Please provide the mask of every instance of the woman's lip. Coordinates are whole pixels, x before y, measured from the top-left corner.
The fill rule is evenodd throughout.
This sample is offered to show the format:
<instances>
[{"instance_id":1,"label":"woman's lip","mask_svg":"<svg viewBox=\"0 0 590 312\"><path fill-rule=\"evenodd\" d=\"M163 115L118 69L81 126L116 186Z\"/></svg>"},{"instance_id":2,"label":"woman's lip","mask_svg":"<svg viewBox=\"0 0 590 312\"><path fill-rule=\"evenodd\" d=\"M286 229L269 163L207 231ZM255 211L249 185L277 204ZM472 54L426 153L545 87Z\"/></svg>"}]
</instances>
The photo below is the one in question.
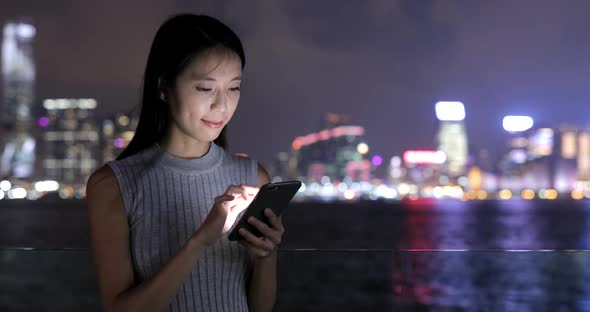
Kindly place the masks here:
<instances>
[{"instance_id":1,"label":"woman's lip","mask_svg":"<svg viewBox=\"0 0 590 312\"><path fill-rule=\"evenodd\" d=\"M205 120L202 120L204 123L211 127L218 128L222 126L223 124L223 122L222 121L218 122L213 122Z\"/></svg>"}]
</instances>

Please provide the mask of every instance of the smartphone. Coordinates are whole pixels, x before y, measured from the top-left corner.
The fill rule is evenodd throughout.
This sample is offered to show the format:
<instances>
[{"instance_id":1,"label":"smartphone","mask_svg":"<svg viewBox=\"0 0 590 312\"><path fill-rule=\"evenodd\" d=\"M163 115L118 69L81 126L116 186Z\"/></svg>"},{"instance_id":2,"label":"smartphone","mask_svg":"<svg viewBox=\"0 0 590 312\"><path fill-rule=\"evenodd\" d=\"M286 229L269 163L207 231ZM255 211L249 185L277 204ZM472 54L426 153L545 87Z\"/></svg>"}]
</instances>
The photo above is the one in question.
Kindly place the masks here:
<instances>
[{"instance_id":1,"label":"smartphone","mask_svg":"<svg viewBox=\"0 0 590 312\"><path fill-rule=\"evenodd\" d=\"M254 226L247 222L248 218L252 216L271 226L270 222L264 213L265 208L271 208L278 217L284 212L290 202L301 186L301 181L286 181L282 182L268 183L262 186L259 191L250 204L245 210L239 220L234 225L227 238L232 241L241 240L245 238L239 233L239 228L245 228L253 234L259 237L264 236Z\"/></svg>"}]
</instances>

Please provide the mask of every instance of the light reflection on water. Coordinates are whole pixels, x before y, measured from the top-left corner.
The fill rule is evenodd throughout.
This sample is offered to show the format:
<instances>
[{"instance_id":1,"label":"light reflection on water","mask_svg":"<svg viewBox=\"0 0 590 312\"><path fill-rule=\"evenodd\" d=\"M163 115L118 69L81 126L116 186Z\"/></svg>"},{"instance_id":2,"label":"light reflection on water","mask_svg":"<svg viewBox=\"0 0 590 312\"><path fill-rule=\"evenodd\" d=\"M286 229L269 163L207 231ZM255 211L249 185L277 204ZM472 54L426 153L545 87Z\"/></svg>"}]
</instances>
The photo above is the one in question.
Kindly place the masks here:
<instances>
[{"instance_id":1,"label":"light reflection on water","mask_svg":"<svg viewBox=\"0 0 590 312\"><path fill-rule=\"evenodd\" d=\"M590 311L590 234L590 201L526 201L522 200L467 202L448 200L417 202L305 203L293 205L282 219L287 230L282 247L281 311L302 311L305 303L322 311ZM7 246L28 246L43 249L87 246L86 229L77 225L84 225L85 216L76 214L84 209L81 203L72 203L51 207L45 206L9 209L5 205L0 224L3 231L0 239ZM53 267L79 260L80 269L92 273L88 254L67 251L73 258L64 262L58 252L27 252L19 252L19 261L0 257L6 262L0 268L0 277L4 274L12 284L12 276L18 276L23 284L27 284L23 274L38 272L30 270L26 258L37 266L44 264L45 270L60 272ZM30 291L22 291L24 298L29 298ZM26 228L27 240L21 239ZM31 215L44 216L31 219ZM32 274L40 277L46 274ZM376 309L362 309L368 306Z\"/></svg>"},{"instance_id":2,"label":"light reflection on water","mask_svg":"<svg viewBox=\"0 0 590 312\"><path fill-rule=\"evenodd\" d=\"M415 252L404 254L405 266L399 269L401 274L394 274L393 287L396 304L417 310L436 311L518 311L590 311L590 275L587 268L590 261L590 254L583 252Z\"/></svg>"},{"instance_id":3,"label":"light reflection on water","mask_svg":"<svg viewBox=\"0 0 590 312\"><path fill-rule=\"evenodd\" d=\"M410 248L443 249L489 250L590 250L590 220L588 216L590 212L589 202L564 201L560 202L513 200L507 201L464 202L456 201L439 201L426 205L406 203L405 212L400 215L400 225L406 230L400 241L400 245Z\"/></svg>"},{"instance_id":4,"label":"light reflection on water","mask_svg":"<svg viewBox=\"0 0 590 312\"><path fill-rule=\"evenodd\" d=\"M476 205L472 202L442 201L414 207L409 203L407 209L414 212L402 215L405 231L400 244L412 247L401 253L402 260L398 266L394 267L393 290L397 303L415 310L434 311L590 311L590 274L588 268L590 261L590 243L589 207L587 202L583 203L564 201L559 204L536 201L512 200L514 201L483 202Z\"/></svg>"},{"instance_id":5,"label":"light reflection on water","mask_svg":"<svg viewBox=\"0 0 590 312\"><path fill-rule=\"evenodd\" d=\"M487 201L467 202L452 200L420 200L401 202L364 202L353 204L304 204L293 207L283 219L288 228L284 248L309 248L315 250L356 250L362 254L362 250L381 255L391 252L391 262L370 261L366 264L378 273L366 277L367 283L383 277L377 272L390 272L391 280L383 282L393 296L393 307L402 307L401 311L590 311L590 274L587 267L590 262L590 201L559 200L555 201L529 201L516 199L505 201ZM333 257L326 259L321 271L330 269L335 261ZM351 258L351 268L365 260L359 255ZM336 282L330 287L340 287Z\"/></svg>"}]
</instances>

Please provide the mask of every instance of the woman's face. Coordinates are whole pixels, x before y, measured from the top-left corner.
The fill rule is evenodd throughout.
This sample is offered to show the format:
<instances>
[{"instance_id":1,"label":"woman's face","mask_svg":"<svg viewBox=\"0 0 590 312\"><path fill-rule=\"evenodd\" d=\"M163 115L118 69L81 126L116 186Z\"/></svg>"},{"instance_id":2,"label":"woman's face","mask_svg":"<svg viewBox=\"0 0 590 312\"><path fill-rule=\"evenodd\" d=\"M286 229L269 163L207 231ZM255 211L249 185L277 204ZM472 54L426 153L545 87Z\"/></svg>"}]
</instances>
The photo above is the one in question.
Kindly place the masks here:
<instances>
[{"instance_id":1,"label":"woman's face","mask_svg":"<svg viewBox=\"0 0 590 312\"><path fill-rule=\"evenodd\" d=\"M230 50L222 48L212 48L196 56L183 72L177 77L173 88L165 96L165 100L170 104L172 120L172 127L176 127L183 134L199 142L209 142L215 140L230 120L237 107L240 95L241 73L241 61L238 55Z\"/></svg>"}]
</instances>

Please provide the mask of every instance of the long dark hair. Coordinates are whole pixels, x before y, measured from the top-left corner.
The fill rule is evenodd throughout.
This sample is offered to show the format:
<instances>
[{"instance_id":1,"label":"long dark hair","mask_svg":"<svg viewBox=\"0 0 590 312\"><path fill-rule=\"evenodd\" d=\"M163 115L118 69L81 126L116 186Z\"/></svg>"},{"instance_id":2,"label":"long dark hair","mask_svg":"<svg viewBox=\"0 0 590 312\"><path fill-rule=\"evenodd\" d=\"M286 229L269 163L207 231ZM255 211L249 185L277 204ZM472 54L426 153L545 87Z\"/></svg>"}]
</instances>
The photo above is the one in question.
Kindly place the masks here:
<instances>
[{"instance_id":1,"label":"long dark hair","mask_svg":"<svg viewBox=\"0 0 590 312\"><path fill-rule=\"evenodd\" d=\"M171 17L162 24L155 35L148 57L144 76L142 90L141 111L134 137L129 144L117 158L119 160L133 155L149 147L162 139L169 127L171 119L169 105L160 98L163 89L173 87L177 77L191 62L196 55L208 49L221 46L234 52L240 57L242 69L245 65L245 54L239 37L227 26L218 20L210 16L189 14L182 14ZM226 135L226 126L213 142L225 149L227 148Z\"/></svg>"}]
</instances>

